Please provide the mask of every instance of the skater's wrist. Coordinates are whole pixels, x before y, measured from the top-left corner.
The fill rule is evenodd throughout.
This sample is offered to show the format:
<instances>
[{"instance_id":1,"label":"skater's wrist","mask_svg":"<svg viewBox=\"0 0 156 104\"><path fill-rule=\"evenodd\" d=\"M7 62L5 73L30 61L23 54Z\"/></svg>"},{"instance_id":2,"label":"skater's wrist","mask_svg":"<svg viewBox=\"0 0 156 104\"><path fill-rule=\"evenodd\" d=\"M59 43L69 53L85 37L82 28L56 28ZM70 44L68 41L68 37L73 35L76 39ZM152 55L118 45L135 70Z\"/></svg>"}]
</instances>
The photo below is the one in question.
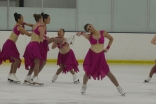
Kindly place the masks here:
<instances>
[{"instance_id":1,"label":"skater's wrist","mask_svg":"<svg viewBox=\"0 0 156 104\"><path fill-rule=\"evenodd\" d=\"M85 34L83 33L85 32L80 32L81 35Z\"/></svg>"},{"instance_id":2,"label":"skater's wrist","mask_svg":"<svg viewBox=\"0 0 156 104\"><path fill-rule=\"evenodd\" d=\"M23 22L23 25L26 25L26 22Z\"/></svg>"},{"instance_id":3,"label":"skater's wrist","mask_svg":"<svg viewBox=\"0 0 156 104\"><path fill-rule=\"evenodd\" d=\"M107 46L106 49L110 49L110 46Z\"/></svg>"}]
</instances>

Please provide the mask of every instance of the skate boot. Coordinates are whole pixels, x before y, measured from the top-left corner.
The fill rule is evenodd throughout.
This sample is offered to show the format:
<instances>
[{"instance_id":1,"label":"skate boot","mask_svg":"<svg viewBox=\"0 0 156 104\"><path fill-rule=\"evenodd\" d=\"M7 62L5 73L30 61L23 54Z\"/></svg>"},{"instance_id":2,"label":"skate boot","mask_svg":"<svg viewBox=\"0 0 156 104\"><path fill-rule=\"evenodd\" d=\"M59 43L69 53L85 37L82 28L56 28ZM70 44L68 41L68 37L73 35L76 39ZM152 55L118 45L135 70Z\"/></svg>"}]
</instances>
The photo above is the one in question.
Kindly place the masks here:
<instances>
[{"instance_id":1,"label":"skate boot","mask_svg":"<svg viewBox=\"0 0 156 104\"><path fill-rule=\"evenodd\" d=\"M35 77L34 76L34 74L31 78L32 82Z\"/></svg>"},{"instance_id":2,"label":"skate boot","mask_svg":"<svg viewBox=\"0 0 156 104\"><path fill-rule=\"evenodd\" d=\"M86 91L87 87L87 86L83 84L81 90L82 95L84 95Z\"/></svg>"},{"instance_id":3,"label":"skate boot","mask_svg":"<svg viewBox=\"0 0 156 104\"><path fill-rule=\"evenodd\" d=\"M152 77L147 77L149 78L145 79L144 83L145 81L145 83L150 82L151 78Z\"/></svg>"},{"instance_id":4,"label":"skate boot","mask_svg":"<svg viewBox=\"0 0 156 104\"><path fill-rule=\"evenodd\" d=\"M58 76L58 75L55 74L52 79L52 82L55 82L57 80Z\"/></svg>"},{"instance_id":5,"label":"skate boot","mask_svg":"<svg viewBox=\"0 0 156 104\"><path fill-rule=\"evenodd\" d=\"M74 44L75 35L71 36L70 38L66 38L66 42L69 44L73 44L72 45Z\"/></svg>"},{"instance_id":6,"label":"skate boot","mask_svg":"<svg viewBox=\"0 0 156 104\"><path fill-rule=\"evenodd\" d=\"M16 76L15 73L12 73L11 78L10 76L10 80L11 82L20 83L20 82Z\"/></svg>"},{"instance_id":7,"label":"skate boot","mask_svg":"<svg viewBox=\"0 0 156 104\"><path fill-rule=\"evenodd\" d=\"M35 84L40 85L44 85L44 83L43 83L39 80L38 76L34 76L36 77L33 79L33 85L37 85Z\"/></svg>"},{"instance_id":8,"label":"skate boot","mask_svg":"<svg viewBox=\"0 0 156 104\"><path fill-rule=\"evenodd\" d=\"M32 84L33 82L31 79L31 75L30 75L26 76L26 77L24 81L24 84L28 84L26 83Z\"/></svg>"},{"instance_id":9,"label":"skate boot","mask_svg":"<svg viewBox=\"0 0 156 104\"><path fill-rule=\"evenodd\" d=\"M117 89L119 93L123 96L125 96L125 93L119 85L117 88Z\"/></svg>"},{"instance_id":10,"label":"skate boot","mask_svg":"<svg viewBox=\"0 0 156 104\"><path fill-rule=\"evenodd\" d=\"M8 81L10 81L10 78L12 73L9 73L8 76Z\"/></svg>"},{"instance_id":11,"label":"skate boot","mask_svg":"<svg viewBox=\"0 0 156 104\"><path fill-rule=\"evenodd\" d=\"M79 80L79 79L75 73L73 76L73 83L76 84L80 83Z\"/></svg>"}]
</instances>

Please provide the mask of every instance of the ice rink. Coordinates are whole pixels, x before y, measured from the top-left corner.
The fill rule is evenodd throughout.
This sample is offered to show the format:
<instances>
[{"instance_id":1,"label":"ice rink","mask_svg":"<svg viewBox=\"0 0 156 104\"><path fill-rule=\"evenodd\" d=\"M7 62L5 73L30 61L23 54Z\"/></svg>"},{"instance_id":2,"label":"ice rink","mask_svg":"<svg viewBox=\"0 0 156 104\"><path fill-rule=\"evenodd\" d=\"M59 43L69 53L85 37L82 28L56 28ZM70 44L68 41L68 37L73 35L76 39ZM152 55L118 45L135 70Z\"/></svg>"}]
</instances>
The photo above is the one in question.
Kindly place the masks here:
<instances>
[{"instance_id":1,"label":"ice rink","mask_svg":"<svg viewBox=\"0 0 156 104\"><path fill-rule=\"evenodd\" d=\"M58 68L59 67L54 64L47 64L39 75L39 79L43 82L44 82L44 86L37 86L27 85L23 84L24 79L27 73L28 72L24 69L24 65L22 65L20 69L17 70L17 74L16 75L21 82L20 84L16 84L10 83L7 80L7 76L10 68L10 64L4 64L0 66L0 104L156 104L156 75L153 76L153 78L150 83L143 83L144 79L148 77L148 74L152 66L153 65L129 65L131 64L125 65L109 64L110 68L112 72L116 77L119 82L120 85L126 93L126 96L124 97L119 94L116 88L107 77L100 81L93 80L93 79L89 80L87 87L86 94L82 96L80 92L82 84L82 80L84 72L82 66L83 65L79 65L80 72L76 75L78 75L80 79L80 83L78 84L73 84L73 78L71 74L70 73L66 74L60 74L58 78L55 83L52 83L51 80L53 76Z\"/></svg>"}]
</instances>

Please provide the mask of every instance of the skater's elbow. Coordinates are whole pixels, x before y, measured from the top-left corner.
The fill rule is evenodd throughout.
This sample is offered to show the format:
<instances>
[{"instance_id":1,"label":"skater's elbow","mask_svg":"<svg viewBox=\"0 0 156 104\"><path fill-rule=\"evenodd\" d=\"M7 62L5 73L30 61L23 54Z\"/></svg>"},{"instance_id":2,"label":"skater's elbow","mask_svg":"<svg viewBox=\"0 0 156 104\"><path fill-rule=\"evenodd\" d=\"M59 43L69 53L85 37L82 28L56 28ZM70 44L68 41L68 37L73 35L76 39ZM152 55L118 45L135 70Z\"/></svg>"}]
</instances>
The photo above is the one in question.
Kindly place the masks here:
<instances>
[{"instance_id":1,"label":"skater's elbow","mask_svg":"<svg viewBox=\"0 0 156 104\"><path fill-rule=\"evenodd\" d=\"M152 44L156 44L155 43L152 39L151 42Z\"/></svg>"},{"instance_id":2,"label":"skater's elbow","mask_svg":"<svg viewBox=\"0 0 156 104\"><path fill-rule=\"evenodd\" d=\"M108 39L111 41L115 40L114 39L112 36Z\"/></svg>"}]
</instances>

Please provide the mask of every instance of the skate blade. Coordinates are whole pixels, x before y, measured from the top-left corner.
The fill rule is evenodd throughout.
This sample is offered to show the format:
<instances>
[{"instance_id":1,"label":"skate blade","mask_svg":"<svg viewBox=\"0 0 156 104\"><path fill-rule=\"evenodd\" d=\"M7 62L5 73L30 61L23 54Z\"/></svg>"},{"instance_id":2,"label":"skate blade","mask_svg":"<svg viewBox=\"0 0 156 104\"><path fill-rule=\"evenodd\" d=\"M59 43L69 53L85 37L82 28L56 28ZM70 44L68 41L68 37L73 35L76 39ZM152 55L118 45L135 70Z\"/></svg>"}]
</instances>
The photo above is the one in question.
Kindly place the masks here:
<instances>
[{"instance_id":1,"label":"skate blade","mask_svg":"<svg viewBox=\"0 0 156 104\"><path fill-rule=\"evenodd\" d=\"M20 81L13 81L13 83L18 84L20 84Z\"/></svg>"},{"instance_id":2,"label":"skate blade","mask_svg":"<svg viewBox=\"0 0 156 104\"><path fill-rule=\"evenodd\" d=\"M10 80L7 81L11 83L14 81L10 79Z\"/></svg>"},{"instance_id":3,"label":"skate blade","mask_svg":"<svg viewBox=\"0 0 156 104\"><path fill-rule=\"evenodd\" d=\"M144 79L144 83L149 83L149 81L145 80Z\"/></svg>"},{"instance_id":4,"label":"skate blade","mask_svg":"<svg viewBox=\"0 0 156 104\"><path fill-rule=\"evenodd\" d=\"M33 85L37 85L44 86L44 84L43 83L39 83L33 82L32 86Z\"/></svg>"},{"instance_id":5,"label":"skate blade","mask_svg":"<svg viewBox=\"0 0 156 104\"><path fill-rule=\"evenodd\" d=\"M74 81L74 84L76 84L80 83L79 79L76 81Z\"/></svg>"},{"instance_id":6,"label":"skate blade","mask_svg":"<svg viewBox=\"0 0 156 104\"><path fill-rule=\"evenodd\" d=\"M74 84L76 84L81 83L79 81L75 81Z\"/></svg>"},{"instance_id":7,"label":"skate blade","mask_svg":"<svg viewBox=\"0 0 156 104\"><path fill-rule=\"evenodd\" d=\"M29 83L31 82L25 80L23 84L30 84L31 85L33 83Z\"/></svg>"},{"instance_id":8,"label":"skate blade","mask_svg":"<svg viewBox=\"0 0 156 104\"><path fill-rule=\"evenodd\" d=\"M52 83L56 82L52 80Z\"/></svg>"},{"instance_id":9,"label":"skate blade","mask_svg":"<svg viewBox=\"0 0 156 104\"><path fill-rule=\"evenodd\" d=\"M32 85L32 83L23 82L25 83L22 84L28 85Z\"/></svg>"},{"instance_id":10,"label":"skate blade","mask_svg":"<svg viewBox=\"0 0 156 104\"><path fill-rule=\"evenodd\" d=\"M8 79L8 82L12 82L13 80Z\"/></svg>"},{"instance_id":11,"label":"skate blade","mask_svg":"<svg viewBox=\"0 0 156 104\"><path fill-rule=\"evenodd\" d=\"M86 94L84 93L86 92L81 92L82 95Z\"/></svg>"},{"instance_id":12,"label":"skate blade","mask_svg":"<svg viewBox=\"0 0 156 104\"><path fill-rule=\"evenodd\" d=\"M125 92L124 94L121 95L124 96L125 96Z\"/></svg>"}]
</instances>

